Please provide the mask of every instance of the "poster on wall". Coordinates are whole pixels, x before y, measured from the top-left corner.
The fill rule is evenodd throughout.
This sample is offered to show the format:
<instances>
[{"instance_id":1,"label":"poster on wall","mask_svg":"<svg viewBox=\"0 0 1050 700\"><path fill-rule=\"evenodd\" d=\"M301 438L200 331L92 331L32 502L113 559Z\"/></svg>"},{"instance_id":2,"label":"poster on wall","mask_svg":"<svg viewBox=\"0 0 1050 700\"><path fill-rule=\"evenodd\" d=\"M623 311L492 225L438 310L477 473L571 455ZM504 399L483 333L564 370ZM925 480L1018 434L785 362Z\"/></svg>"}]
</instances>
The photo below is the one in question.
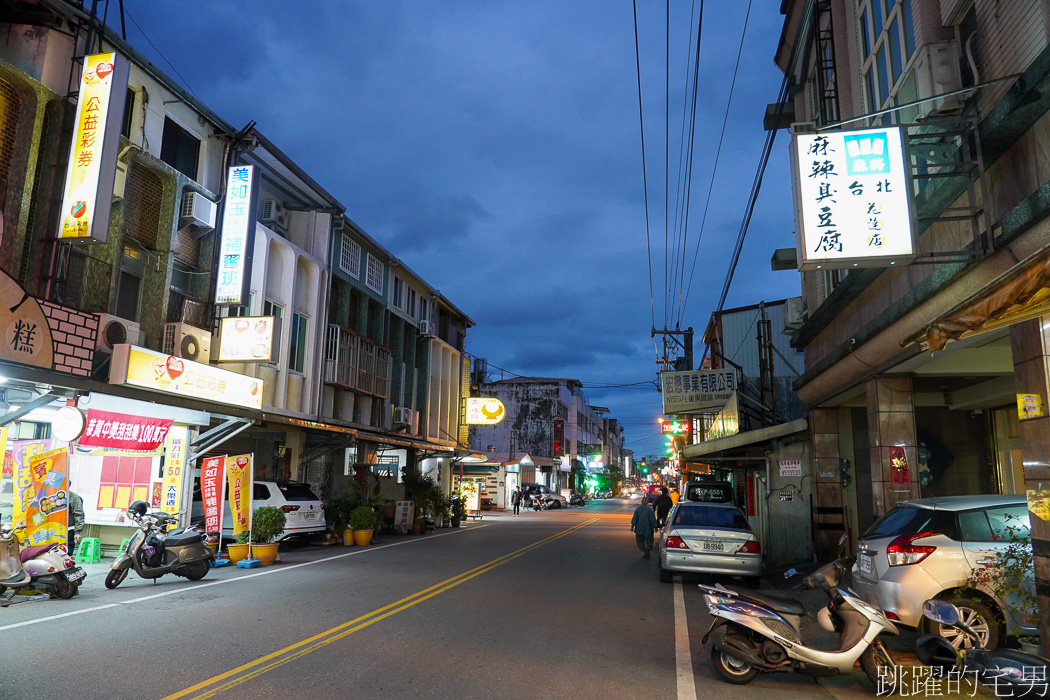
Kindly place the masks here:
<instances>
[{"instance_id":1,"label":"poster on wall","mask_svg":"<svg viewBox=\"0 0 1050 700\"><path fill-rule=\"evenodd\" d=\"M10 443L10 449L5 455L5 463L9 460L14 481L13 488L13 508L12 521L21 522L25 520L27 509L33 494L33 484L29 468L29 460L33 457L47 452L51 446L51 440L37 440L15 441Z\"/></svg>"},{"instance_id":2,"label":"poster on wall","mask_svg":"<svg viewBox=\"0 0 1050 700\"><path fill-rule=\"evenodd\" d=\"M67 540L67 518L69 495L67 472L68 451L64 447L31 457L23 469L28 472L31 492L23 491L23 500L28 497L25 510L26 528L23 544L34 546L48 544L65 544Z\"/></svg>"},{"instance_id":3,"label":"poster on wall","mask_svg":"<svg viewBox=\"0 0 1050 700\"><path fill-rule=\"evenodd\" d=\"M909 466L904 447L898 446L889 446L889 453L891 464L891 480L894 485L909 485L912 483Z\"/></svg>"}]
</instances>

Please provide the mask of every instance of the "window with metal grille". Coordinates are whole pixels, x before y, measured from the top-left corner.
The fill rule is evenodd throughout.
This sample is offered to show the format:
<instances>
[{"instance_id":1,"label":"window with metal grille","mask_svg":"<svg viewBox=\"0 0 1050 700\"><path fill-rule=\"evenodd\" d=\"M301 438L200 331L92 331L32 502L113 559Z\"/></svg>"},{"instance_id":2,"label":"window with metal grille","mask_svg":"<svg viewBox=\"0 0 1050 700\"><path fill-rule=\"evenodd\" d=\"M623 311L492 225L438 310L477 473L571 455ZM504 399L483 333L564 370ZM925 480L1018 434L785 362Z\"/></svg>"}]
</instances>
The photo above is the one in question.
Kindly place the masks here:
<instances>
[{"instance_id":1,"label":"window with metal grille","mask_svg":"<svg viewBox=\"0 0 1050 700\"><path fill-rule=\"evenodd\" d=\"M383 263L370 254L367 254L367 267L366 286L370 289L378 294L383 294L383 279L384 267Z\"/></svg>"},{"instance_id":2,"label":"window with metal grille","mask_svg":"<svg viewBox=\"0 0 1050 700\"><path fill-rule=\"evenodd\" d=\"M160 205L163 199L163 184L159 176L148 168L133 162L128 170L125 192L125 213L123 222L125 234L153 248L157 247L157 239L160 222Z\"/></svg>"},{"instance_id":3,"label":"window with metal grille","mask_svg":"<svg viewBox=\"0 0 1050 700\"><path fill-rule=\"evenodd\" d=\"M344 233L342 236L342 242L340 250L340 269L357 280L360 276L361 245Z\"/></svg>"}]
</instances>

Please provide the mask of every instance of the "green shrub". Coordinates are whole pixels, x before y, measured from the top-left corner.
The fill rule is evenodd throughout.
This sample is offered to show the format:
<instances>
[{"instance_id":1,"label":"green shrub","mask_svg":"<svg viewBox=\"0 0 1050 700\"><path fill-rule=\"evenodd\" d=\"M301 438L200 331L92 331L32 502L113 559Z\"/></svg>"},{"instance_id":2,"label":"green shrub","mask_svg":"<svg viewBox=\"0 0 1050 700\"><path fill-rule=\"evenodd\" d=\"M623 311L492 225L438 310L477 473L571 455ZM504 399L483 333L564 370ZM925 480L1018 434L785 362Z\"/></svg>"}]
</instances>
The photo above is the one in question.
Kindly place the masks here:
<instances>
[{"instance_id":1,"label":"green shrub","mask_svg":"<svg viewBox=\"0 0 1050 700\"><path fill-rule=\"evenodd\" d=\"M359 506L350 513L349 523L352 530L370 530L374 529L376 522L376 516L374 511L369 506Z\"/></svg>"},{"instance_id":2,"label":"green shrub","mask_svg":"<svg viewBox=\"0 0 1050 700\"><path fill-rule=\"evenodd\" d=\"M254 543L271 543L284 530L286 522L286 516L281 508L274 506L265 506L254 509L252 518L251 538Z\"/></svg>"}]
</instances>

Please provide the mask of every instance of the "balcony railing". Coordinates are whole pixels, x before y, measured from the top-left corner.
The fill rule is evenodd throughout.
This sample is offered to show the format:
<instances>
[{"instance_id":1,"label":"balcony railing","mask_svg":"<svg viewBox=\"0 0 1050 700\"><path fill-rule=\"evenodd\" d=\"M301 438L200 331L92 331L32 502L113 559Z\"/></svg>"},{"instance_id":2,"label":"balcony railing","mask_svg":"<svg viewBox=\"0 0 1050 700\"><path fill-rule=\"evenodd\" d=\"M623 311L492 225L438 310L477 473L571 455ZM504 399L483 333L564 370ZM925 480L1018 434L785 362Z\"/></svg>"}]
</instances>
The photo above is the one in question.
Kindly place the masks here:
<instances>
[{"instance_id":1,"label":"balcony railing","mask_svg":"<svg viewBox=\"0 0 1050 700\"><path fill-rule=\"evenodd\" d=\"M389 350L345 328L335 325L329 325L326 333L324 366L326 383L384 398L389 398L391 367L391 355Z\"/></svg>"}]
</instances>

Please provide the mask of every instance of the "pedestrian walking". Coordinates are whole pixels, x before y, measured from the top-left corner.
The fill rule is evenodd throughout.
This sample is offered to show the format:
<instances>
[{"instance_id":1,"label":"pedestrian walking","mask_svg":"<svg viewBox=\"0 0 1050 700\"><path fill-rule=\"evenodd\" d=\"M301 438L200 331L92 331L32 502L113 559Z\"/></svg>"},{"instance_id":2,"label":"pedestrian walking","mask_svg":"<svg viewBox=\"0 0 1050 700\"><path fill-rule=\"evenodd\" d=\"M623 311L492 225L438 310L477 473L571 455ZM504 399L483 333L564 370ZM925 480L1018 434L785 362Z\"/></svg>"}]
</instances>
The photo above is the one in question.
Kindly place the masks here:
<instances>
[{"instance_id":1,"label":"pedestrian walking","mask_svg":"<svg viewBox=\"0 0 1050 700\"><path fill-rule=\"evenodd\" d=\"M71 556L75 555L76 550L76 546L82 538L81 533L85 526L85 515L82 498L77 494L69 490L67 510L67 551Z\"/></svg>"},{"instance_id":2,"label":"pedestrian walking","mask_svg":"<svg viewBox=\"0 0 1050 700\"><path fill-rule=\"evenodd\" d=\"M521 487L517 487L513 492L511 500L513 508L513 516L518 516L521 514L519 512L522 499Z\"/></svg>"},{"instance_id":3,"label":"pedestrian walking","mask_svg":"<svg viewBox=\"0 0 1050 700\"><path fill-rule=\"evenodd\" d=\"M638 549L643 552L643 559L649 559L657 523L653 510L644 499L635 510L631 522L631 531L635 533Z\"/></svg>"},{"instance_id":4,"label":"pedestrian walking","mask_svg":"<svg viewBox=\"0 0 1050 700\"><path fill-rule=\"evenodd\" d=\"M674 502L669 494L667 487L661 487L661 494L654 500L654 505L658 528L663 528L669 511L674 504Z\"/></svg>"}]
</instances>

